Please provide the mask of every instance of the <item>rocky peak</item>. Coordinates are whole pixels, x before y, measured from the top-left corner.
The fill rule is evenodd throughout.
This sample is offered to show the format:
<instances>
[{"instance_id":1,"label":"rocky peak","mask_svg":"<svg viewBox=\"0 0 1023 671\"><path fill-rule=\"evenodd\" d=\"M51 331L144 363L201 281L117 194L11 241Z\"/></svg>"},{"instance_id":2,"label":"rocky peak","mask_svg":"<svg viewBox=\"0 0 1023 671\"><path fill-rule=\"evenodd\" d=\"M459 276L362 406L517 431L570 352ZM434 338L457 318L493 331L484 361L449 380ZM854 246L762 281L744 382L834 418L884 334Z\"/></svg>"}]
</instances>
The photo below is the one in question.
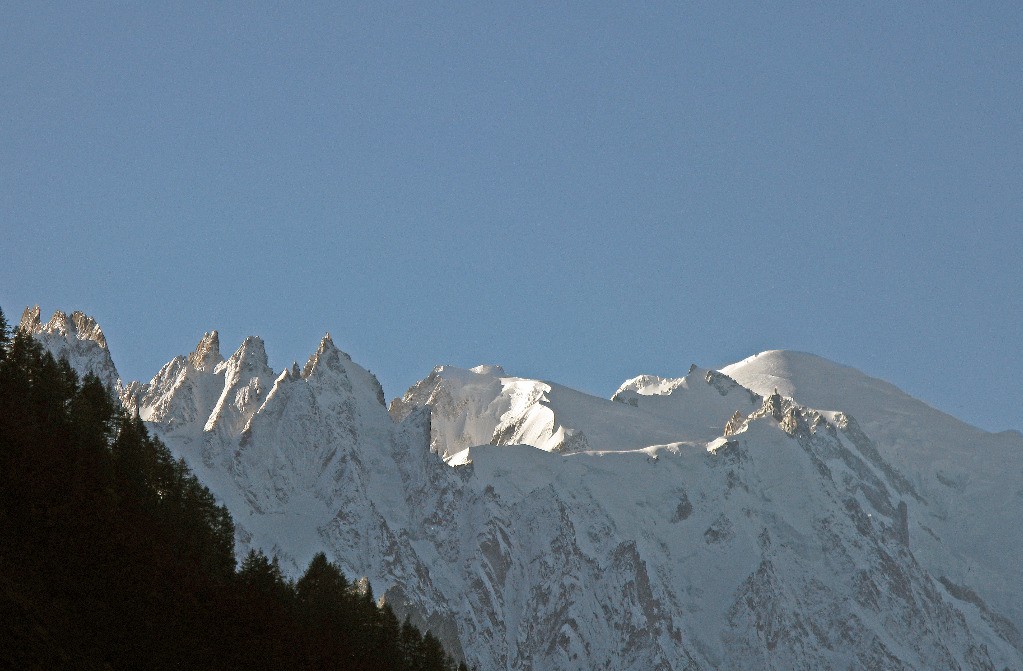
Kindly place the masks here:
<instances>
[{"instance_id":1,"label":"rocky peak","mask_svg":"<svg viewBox=\"0 0 1023 671\"><path fill-rule=\"evenodd\" d=\"M41 329L41 314L40 305L32 307L26 307L22 315L19 323L18 330L24 331L28 333L34 333Z\"/></svg>"},{"instance_id":2,"label":"rocky peak","mask_svg":"<svg viewBox=\"0 0 1023 671\"><path fill-rule=\"evenodd\" d=\"M782 429L790 435L794 435L799 432L807 430L807 426L802 416L795 407L790 407L784 414L784 416L780 423Z\"/></svg>"},{"instance_id":3,"label":"rocky peak","mask_svg":"<svg viewBox=\"0 0 1023 671\"><path fill-rule=\"evenodd\" d=\"M723 435L726 437L730 437L741 432L746 420L746 416L740 411L737 409L725 425Z\"/></svg>"},{"instance_id":4,"label":"rocky peak","mask_svg":"<svg viewBox=\"0 0 1023 671\"><path fill-rule=\"evenodd\" d=\"M274 384L274 373L269 367L264 345L260 337L248 336L230 358L217 366L215 372L224 374L224 386L218 401L204 428L205 431L220 429L231 435L236 434L243 430L248 422L266 398L267 393Z\"/></svg>"},{"instance_id":5,"label":"rocky peak","mask_svg":"<svg viewBox=\"0 0 1023 671\"><path fill-rule=\"evenodd\" d=\"M27 308L22 318L22 327L27 329L31 332L41 332L51 335L58 335L66 339L91 340L102 348L107 349L105 337L96 320L80 311L75 311L69 316L64 312L60 310L55 311L48 322L44 325L41 324L39 305L31 309Z\"/></svg>"},{"instance_id":6,"label":"rocky peak","mask_svg":"<svg viewBox=\"0 0 1023 671\"><path fill-rule=\"evenodd\" d=\"M54 333L59 333L63 335L70 335L72 325L66 313L60 310L56 310L47 324L43 327L47 332Z\"/></svg>"},{"instance_id":7,"label":"rocky peak","mask_svg":"<svg viewBox=\"0 0 1023 671\"><path fill-rule=\"evenodd\" d=\"M21 315L21 320L18 325L18 329L35 334L45 333L49 335L58 335L65 340L92 341L105 350L106 346L106 340L101 329L94 319L83 312L75 311L70 316L62 310L57 310L46 324L42 324L41 313L38 305L27 309Z\"/></svg>"},{"instance_id":8,"label":"rocky peak","mask_svg":"<svg viewBox=\"0 0 1023 671\"><path fill-rule=\"evenodd\" d=\"M107 348L107 343L104 335L98 323L91 317L79 311L74 311L70 317L80 338L96 341L102 348Z\"/></svg>"},{"instance_id":9,"label":"rocky peak","mask_svg":"<svg viewBox=\"0 0 1023 671\"><path fill-rule=\"evenodd\" d=\"M343 391L347 394L352 394L355 389L359 390L356 396L363 397L363 391L370 391L375 403L386 411L386 404L382 388L376 377L369 371L354 363L349 355L337 347L333 341L330 334L326 332L315 353L310 357L301 371L300 376L318 388L332 388Z\"/></svg>"},{"instance_id":10,"label":"rocky peak","mask_svg":"<svg viewBox=\"0 0 1023 671\"><path fill-rule=\"evenodd\" d=\"M348 356L342 353L335 345L329 332L323 336L315 353L310 357L302 370L301 375L304 378L309 378L324 368L337 371L342 369L341 360L342 355L343 357L350 360Z\"/></svg>"},{"instance_id":11,"label":"rocky peak","mask_svg":"<svg viewBox=\"0 0 1023 671\"><path fill-rule=\"evenodd\" d=\"M238 371L255 371L272 375L269 371L268 359L263 340L256 336L248 336L230 358L222 363L217 367Z\"/></svg>"},{"instance_id":12,"label":"rocky peak","mask_svg":"<svg viewBox=\"0 0 1023 671\"><path fill-rule=\"evenodd\" d=\"M79 374L91 373L99 377L108 388L112 390L119 388L120 380L109 353L104 335L95 320L80 312L75 312L69 317L65 312L57 310L46 324L41 324L41 308L38 305L24 309L18 329L33 336L57 359L66 359Z\"/></svg>"},{"instance_id":13,"label":"rocky peak","mask_svg":"<svg viewBox=\"0 0 1023 671\"><path fill-rule=\"evenodd\" d=\"M783 399L776 388L773 393L765 399L761 411L764 415L770 414L776 421L781 422L785 416L785 404Z\"/></svg>"},{"instance_id":14,"label":"rocky peak","mask_svg":"<svg viewBox=\"0 0 1023 671\"><path fill-rule=\"evenodd\" d=\"M224 361L220 353L219 344L219 336L218 331L214 330L206 333L199 342L194 352L191 353L188 358L189 364L195 369L201 371L213 371L217 365Z\"/></svg>"}]
</instances>

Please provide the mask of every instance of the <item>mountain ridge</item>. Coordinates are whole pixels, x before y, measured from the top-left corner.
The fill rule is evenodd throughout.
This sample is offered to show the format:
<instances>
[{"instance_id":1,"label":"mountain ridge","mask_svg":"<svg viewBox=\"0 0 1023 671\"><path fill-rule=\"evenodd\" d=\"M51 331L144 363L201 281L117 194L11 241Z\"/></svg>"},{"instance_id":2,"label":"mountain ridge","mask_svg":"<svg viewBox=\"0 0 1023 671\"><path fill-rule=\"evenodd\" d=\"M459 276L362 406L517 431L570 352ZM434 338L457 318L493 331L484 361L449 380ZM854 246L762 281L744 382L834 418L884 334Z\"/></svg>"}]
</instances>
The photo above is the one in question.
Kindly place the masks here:
<instances>
[{"instance_id":1,"label":"mountain ridge","mask_svg":"<svg viewBox=\"0 0 1023 671\"><path fill-rule=\"evenodd\" d=\"M972 466L989 481L972 481L948 454L925 467L909 459L923 448L893 427L871 434L892 418L860 402L864 417L806 400L827 400L817 380L771 354L754 367L735 364L716 372L693 367L684 378L633 379L608 401L547 382L512 377L493 365L467 370L440 367L385 409L380 384L325 337L303 370L287 369L272 379L249 339L225 361L212 331L190 356L176 357L151 382L127 384L121 395L226 504L239 522L239 546L260 546L296 566L313 547L324 547L350 573L367 576L397 605L484 668L719 668L996 668L1021 666L1020 614L1013 610L1010 557L1020 542L1018 533L988 562L955 534L965 521L990 536L1020 507L1015 494L993 491L997 469ZM983 502L1005 502L1006 517L978 523ZM1000 456L1019 466L1010 435ZM775 393L776 381L792 383L791 394ZM1003 481L1016 473L1002 464Z\"/></svg>"}]
</instances>

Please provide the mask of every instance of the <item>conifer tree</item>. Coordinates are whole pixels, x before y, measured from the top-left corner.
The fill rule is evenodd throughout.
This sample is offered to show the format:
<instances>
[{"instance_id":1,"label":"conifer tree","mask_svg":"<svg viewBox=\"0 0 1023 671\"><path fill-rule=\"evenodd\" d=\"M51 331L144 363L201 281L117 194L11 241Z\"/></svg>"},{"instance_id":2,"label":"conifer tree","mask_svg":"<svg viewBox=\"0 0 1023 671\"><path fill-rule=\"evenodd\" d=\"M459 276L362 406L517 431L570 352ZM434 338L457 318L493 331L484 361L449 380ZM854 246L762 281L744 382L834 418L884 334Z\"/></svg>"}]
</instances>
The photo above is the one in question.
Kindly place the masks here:
<instances>
[{"instance_id":1,"label":"conifer tree","mask_svg":"<svg viewBox=\"0 0 1023 671\"><path fill-rule=\"evenodd\" d=\"M235 570L234 525L228 512L160 440L150 435L139 417L126 415L94 374L80 379L65 361L58 362L23 330L10 335L0 310L0 539L0 668L149 669L262 669L396 671L456 668L432 634L423 635L407 621L401 626L389 606L377 606L369 583L354 586L322 552L316 555L296 585L286 579L277 560L253 549Z\"/></svg>"},{"instance_id":2,"label":"conifer tree","mask_svg":"<svg viewBox=\"0 0 1023 671\"><path fill-rule=\"evenodd\" d=\"M1 308L0 311L0 355L1 357L6 350L9 341L9 325Z\"/></svg>"},{"instance_id":3,"label":"conifer tree","mask_svg":"<svg viewBox=\"0 0 1023 671\"><path fill-rule=\"evenodd\" d=\"M422 656L422 650L423 640L421 632L406 618L403 623L400 634L400 648L404 664L409 671L421 671L424 669Z\"/></svg>"},{"instance_id":4,"label":"conifer tree","mask_svg":"<svg viewBox=\"0 0 1023 671\"><path fill-rule=\"evenodd\" d=\"M448 671L449 667L449 661L440 642L429 630L423 637L422 649L423 667L424 671Z\"/></svg>"},{"instance_id":5,"label":"conifer tree","mask_svg":"<svg viewBox=\"0 0 1023 671\"><path fill-rule=\"evenodd\" d=\"M310 669L329 669L340 660L352 665L355 656L351 644L353 623L350 611L353 598L350 584L339 569L327 560L323 552L315 554L305 573L296 584L296 612L302 636L306 662Z\"/></svg>"}]
</instances>

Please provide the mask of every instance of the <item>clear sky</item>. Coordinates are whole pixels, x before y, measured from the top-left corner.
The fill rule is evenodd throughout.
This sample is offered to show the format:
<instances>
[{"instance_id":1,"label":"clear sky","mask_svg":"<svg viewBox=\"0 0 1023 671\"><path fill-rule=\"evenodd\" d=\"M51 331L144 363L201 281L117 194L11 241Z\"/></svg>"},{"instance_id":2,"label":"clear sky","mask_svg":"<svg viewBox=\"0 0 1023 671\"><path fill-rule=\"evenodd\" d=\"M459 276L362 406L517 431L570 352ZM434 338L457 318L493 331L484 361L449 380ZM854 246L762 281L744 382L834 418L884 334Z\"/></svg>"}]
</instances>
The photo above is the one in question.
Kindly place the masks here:
<instances>
[{"instance_id":1,"label":"clear sky","mask_svg":"<svg viewBox=\"0 0 1023 671\"><path fill-rule=\"evenodd\" d=\"M274 369L309 356L325 330L358 362L377 373L390 400L438 364L502 363L511 374L546 378L605 397L635 374L683 375L691 362L716 368L768 348L807 350L883 378L933 405L989 430L1023 429L1023 3L1014 2L586 3L388 3L362 3L16 3L0 9L0 303L15 323L26 304L87 312L99 319L123 377L148 379L172 356L190 351L205 330L219 328L225 356L249 333L264 336Z\"/></svg>"}]
</instances>

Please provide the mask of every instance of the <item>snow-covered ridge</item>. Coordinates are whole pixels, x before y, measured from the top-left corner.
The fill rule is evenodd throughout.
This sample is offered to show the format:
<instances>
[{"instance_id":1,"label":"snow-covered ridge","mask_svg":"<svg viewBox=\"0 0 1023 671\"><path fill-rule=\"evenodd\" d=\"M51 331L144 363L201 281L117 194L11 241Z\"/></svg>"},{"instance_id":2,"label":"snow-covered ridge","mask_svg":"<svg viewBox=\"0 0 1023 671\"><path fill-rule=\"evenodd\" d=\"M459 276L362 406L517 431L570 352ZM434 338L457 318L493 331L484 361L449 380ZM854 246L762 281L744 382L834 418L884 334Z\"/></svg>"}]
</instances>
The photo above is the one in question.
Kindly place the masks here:
<instances>
[{"instance_id":1,"label":"snow-covered ridge","mask_svg":"<svg viewBox=\"0 0 1023 671\"><path fill-rule=\"evenodd\" d=\"M33 307L25 307L17 329L31 334L57 359L66 359L79 374L84 375L90 373L95 375L110 389L117 390L120 384L120 379L108 349L106 339L98 323L92 318L79 311L72 312L70 316L58 309L46 324L41 323L41 307L37 305Z\"/></svg>"},{"instance_id":2,"label":"snow-covered ridge","mask_svg":"<svg viewBox=\"0 0 1023 671\"><path fill-rule=\"evenodd\" d=\"M352 575L365 576L398 610L425 624L479 668L506 669L979 669L1023 668L1018 566L1010 561L1019 550L1021 443L1012 436L956 428L954 418L936 417L864 374L806 355L774 351L718 371L692 367L684 378L638 377L625 383L610 401L545 381L510 376L500 366L439 367L386 409L377 380L324 337L305 365L273 372L261 340L250 336L225 360L216 331L209 332L191 354L173 358L149 383L129 383L122 396L230 509L238 527L240 549L255 546L280 554L287 569L298 572L316 550L324 549ZM982 464L982 454L997 455L999 464Z\"/></svg>"},{"instance_id":3,"label":"snow-covered ridge","mask_svg":"<svg viewBox=\"0 0 1023 671\"><path fill-rule=\"evenodd\" d=\"M149 383L133 382L126 386L121 401L147 421L159 425L162 431L182 432L198 435L204 431L219 432L230 438L238 437L248 430L254 416L261 411L268 400L283 393L282 389L292 382L300 382L313 388L316 395L353 394L353 383L372 394L378 405L383 406L383 392L375 376L352 362L350 357L335 346L329 334L325 335L302 369L295 364L278 375L269 366L264 343L260 337L248 336L226 361L220 351L219 333L215 330L206 333L190 354L173 358Z\"/></svg>"},{"instance_id":4,"label":"snow-covered ridge","mask_svg":"<svg viewBox=\"0 0 1023 671\"><path fill-rule=\"evenodd\" d=\"M759 403L760 397L732 381L722 385L722 374L693 367L688 375L671 381L644 375L623 386L610 402L551 382L508 376L500 366L480 366L469 370L441 365L390 405L390 413L397 420L403 419L413 407L429 406L431 410L431 449L446 459L462 460L466 448L485 444L504 445L527 444L546 451L564 453L624 451L671 443L708 441L721 434L730 417L737 412L750 413ZM663 394L656 397L650 395L651 383Z\"/></svg>"},{"instance_id":5,"label":"snow-covered ridge","mask_svg":"<svg viewBox=\"0 0 1023 671\"><path fill-rule=\"evenodd\" d=\"M941 412L908 395L890 383L808 353L775 350L761 353L721 369L740 383L762 394L772 389L812 407L840 410L876 455L885 457L897 474L918 493L923 505L913 506L917 556L936 573L942 572L957 583L972 583L986 603L993 604L1023 630L1023 582L1015 578L1003 582L1004 576L1019 575L1019 559L1023 554L1023 532L1016 521L1023 518L1023 437L1016 432L988 433Z\"/></svg>"}]
</instances>

